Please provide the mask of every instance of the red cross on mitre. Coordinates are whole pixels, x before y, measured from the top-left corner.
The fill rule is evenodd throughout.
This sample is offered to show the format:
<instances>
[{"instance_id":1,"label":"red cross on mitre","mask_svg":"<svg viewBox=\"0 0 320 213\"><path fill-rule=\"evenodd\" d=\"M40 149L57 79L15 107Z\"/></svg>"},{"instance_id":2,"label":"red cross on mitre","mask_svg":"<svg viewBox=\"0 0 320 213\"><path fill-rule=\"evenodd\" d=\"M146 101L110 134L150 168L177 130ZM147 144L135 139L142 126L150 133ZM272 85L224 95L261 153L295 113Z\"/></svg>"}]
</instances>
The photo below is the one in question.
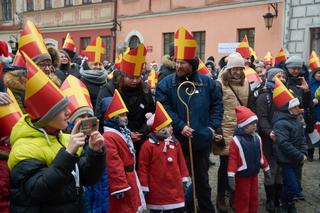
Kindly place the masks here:
<instances>
[{"instance_id":1,"label":"red cross on mitre","mask_svg":"<svg viewBox=\"0 0 320 213\"><path fill-rule=\"evenodd\" d=\"M89 43L85 50L85 51L82 52L84 56L85 56L89 59L86 59L90 62L102 62L103 58L103 56L105 53L105 46L100 36L98 36L98 37Z\"/></svg>"},{"instance_id":2,"label":"red cross on mitre","mask_svg":"<svg viewBox=\"0 0 320 213\"><path fill-rule=\"evenodd\" d=\"M138 47L135 48L130 50L130 51L124 53L123 58L121 64L121 68L122 70L126 75L138 77L141 76L145 61L146 54L147 52L145 47L144 44L139 44Z\"/></svg>"},{"instance_id":3,"label":"red cross on mitre","mask_svg":"<svg viewBox=\"0 0 320 213\"><path fill-rule=\"evenodd\" d=\"M194 59L196 55L196 51L197 43L192 34L187 31L184 27L180 27L176 32L174 36L174 58L177 60L190 60Z\"/></svg>"}]
</instances>

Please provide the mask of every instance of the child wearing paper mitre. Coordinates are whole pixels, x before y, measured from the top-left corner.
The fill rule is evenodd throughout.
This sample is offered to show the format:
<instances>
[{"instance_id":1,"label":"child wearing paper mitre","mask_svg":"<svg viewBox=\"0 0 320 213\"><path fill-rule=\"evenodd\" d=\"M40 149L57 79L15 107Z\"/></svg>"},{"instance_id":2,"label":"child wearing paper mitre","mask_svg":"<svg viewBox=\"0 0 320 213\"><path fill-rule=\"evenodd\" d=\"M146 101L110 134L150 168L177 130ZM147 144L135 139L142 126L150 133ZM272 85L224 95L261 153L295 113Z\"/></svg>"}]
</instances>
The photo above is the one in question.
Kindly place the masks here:
<instances>
[{"instance_id":1,"label":"child wearing paper mitre","mask_svg":"<svg viewBox=\"0 0 320 213\"><path fill-rule=\"evenodd\" d=\"M147 206L151 213L164 212L183 212L184 202L184 189L190 181L188 170L186 164L181 147L178 141L174 138L171 124L172 121L160 102L156 102L156 110L154 114L148 113L146 115L147 119L147 125L152 129L148 139L143 145L140 153L138 175L141 182L143 192L145 195Z\"/></svg>"}]
</instances>

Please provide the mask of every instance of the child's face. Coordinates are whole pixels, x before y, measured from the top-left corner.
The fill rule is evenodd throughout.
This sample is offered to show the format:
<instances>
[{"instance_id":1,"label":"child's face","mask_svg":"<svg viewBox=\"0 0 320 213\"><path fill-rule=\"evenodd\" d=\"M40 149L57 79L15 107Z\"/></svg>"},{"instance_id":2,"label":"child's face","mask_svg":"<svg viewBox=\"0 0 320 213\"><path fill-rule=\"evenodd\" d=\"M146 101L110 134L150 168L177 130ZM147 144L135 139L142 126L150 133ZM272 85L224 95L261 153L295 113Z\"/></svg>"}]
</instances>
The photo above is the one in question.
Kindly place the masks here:
<instances>
[{"instance_id":1,"label":"child's face","mask_svg":"<svg viewBox=\"0 0 320 213\"><path fill-rule=\"evenodd\" d=\"M244 127L244 130L246 134L251 134L255 132L256 132L257 128L257 122L255 121L251 123Z\"/></svg>"},{"instance_id":2,"label":"child's face","mask_svg":"<svg viewBox=\"0 0 320 213\"><path fill-rule=\"evenodd\" d=\"M118 118L119 124L121 126L127 126L128 124L128 119L126 113L121 113L123 114L120 114Z\"/></svg>"},{"instance_id":3,"label":"child's face","mask_svg":"<svg viewBox=\"0 0 320 213\"><path fill-rule=\"evenodd\" d=\"M167 126L162 129L158 132L157 133L156 132L157 136L164 138L167 138L171 136L172 136L173 132L173 128L172 128L171 124Z\"/></svg>"}]
</instances>

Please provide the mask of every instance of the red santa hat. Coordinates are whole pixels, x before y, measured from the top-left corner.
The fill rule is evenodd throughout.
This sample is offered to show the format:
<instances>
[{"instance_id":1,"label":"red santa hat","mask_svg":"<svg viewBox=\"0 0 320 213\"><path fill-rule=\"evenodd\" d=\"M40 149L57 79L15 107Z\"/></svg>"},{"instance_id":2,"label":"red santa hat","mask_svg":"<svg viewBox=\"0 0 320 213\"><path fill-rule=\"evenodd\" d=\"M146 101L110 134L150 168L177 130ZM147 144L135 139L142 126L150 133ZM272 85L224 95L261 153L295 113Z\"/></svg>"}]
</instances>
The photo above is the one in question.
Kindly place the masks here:
<instances>
[{"instance_id":1,"label":"red santa hat","mask_svg":"<svg viewBox=\"0 0 320 213\"><path fill-rule=\"evenodd\" d=\"M248 108L243 106L239 106L235 108L237 120L238 127L241 128L253 122L258 120L257 116Z\"/></svg>"}]
</instances>

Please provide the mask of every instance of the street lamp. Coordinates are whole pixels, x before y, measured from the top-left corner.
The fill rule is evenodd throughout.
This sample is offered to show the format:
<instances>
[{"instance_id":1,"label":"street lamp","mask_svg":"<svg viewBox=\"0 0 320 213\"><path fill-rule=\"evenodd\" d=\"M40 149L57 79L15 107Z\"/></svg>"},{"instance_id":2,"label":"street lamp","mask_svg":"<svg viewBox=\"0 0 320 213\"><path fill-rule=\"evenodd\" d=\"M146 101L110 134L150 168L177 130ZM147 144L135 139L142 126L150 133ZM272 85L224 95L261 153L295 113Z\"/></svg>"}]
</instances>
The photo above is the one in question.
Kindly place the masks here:
<instances>
[{"instance_id":1,"label":"street lamp","mask_svg":"<svg viewBox=\"0 0 320 213\"><path fill-rule=\"evenodd\" d=\"M267 13L264 15L263 16L266 28L269 30L272 26L273 22L273 18L278 16L278 3L273 3L269 4L268 9L268 13ZM270 11L270 6L274 9L275 14L272 14Z\"/></svg>"}]
</instances>

